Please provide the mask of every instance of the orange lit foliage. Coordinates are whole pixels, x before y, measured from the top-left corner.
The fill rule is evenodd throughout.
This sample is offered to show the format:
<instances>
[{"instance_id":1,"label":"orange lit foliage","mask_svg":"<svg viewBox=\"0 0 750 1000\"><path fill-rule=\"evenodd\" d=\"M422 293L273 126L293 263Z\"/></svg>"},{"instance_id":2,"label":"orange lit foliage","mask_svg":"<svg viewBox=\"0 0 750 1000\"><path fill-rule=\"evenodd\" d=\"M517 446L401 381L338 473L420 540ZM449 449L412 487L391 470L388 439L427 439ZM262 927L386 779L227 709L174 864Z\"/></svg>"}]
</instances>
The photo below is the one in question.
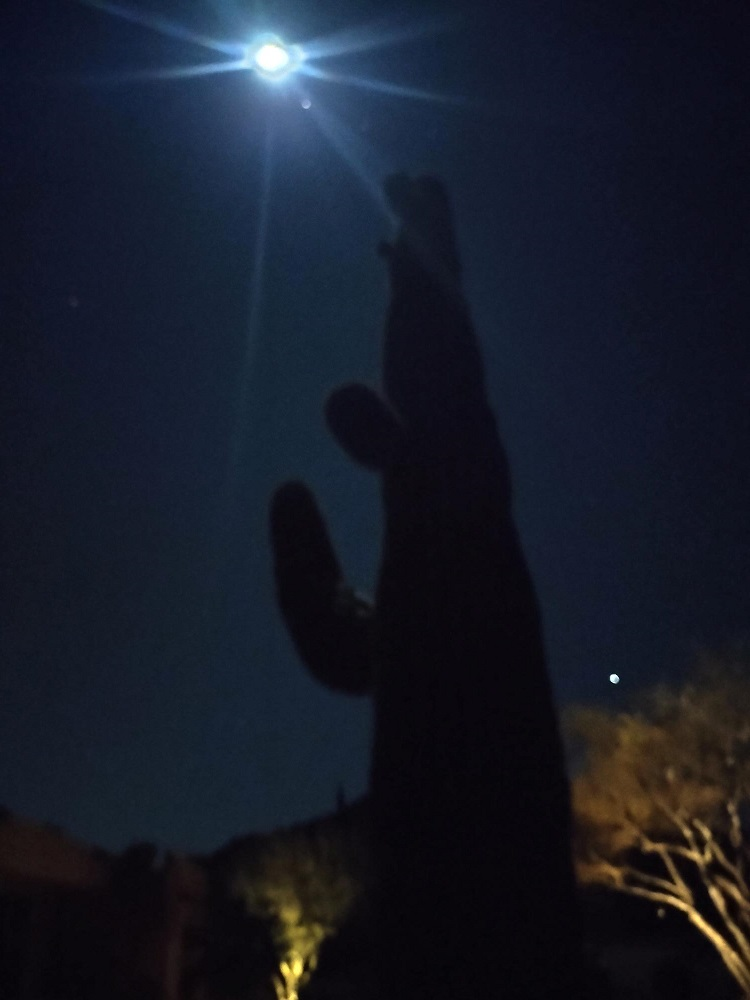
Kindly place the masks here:
<instances>
[{"instance_id":1,"label":"orange lit foliage","mask_svg":"<svg viewBox=\"0 0 750 1000\"><path fill-rule=\"evenodd\" d=\"M602 709L582 708L571 711L568 722L572 736L582 742L586 762L573 781L572 793L576 825L575 851L579 881L600 884L679 910L714 946L746 996L750 996L750 845L747 828L750 806L750 656L736 653L704 657L693 677L680 688L660 687L648 693L638 711L615 713Z\"/></svg>"}]
</instances>

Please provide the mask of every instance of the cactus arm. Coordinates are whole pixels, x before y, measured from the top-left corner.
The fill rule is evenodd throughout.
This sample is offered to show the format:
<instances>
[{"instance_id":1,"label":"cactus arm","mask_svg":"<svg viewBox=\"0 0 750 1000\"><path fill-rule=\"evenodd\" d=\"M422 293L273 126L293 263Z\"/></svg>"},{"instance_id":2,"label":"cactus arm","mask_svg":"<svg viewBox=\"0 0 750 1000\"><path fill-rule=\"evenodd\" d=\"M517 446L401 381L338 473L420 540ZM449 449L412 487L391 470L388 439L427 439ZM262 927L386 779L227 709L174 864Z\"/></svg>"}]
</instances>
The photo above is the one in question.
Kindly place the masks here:
<instances>
[{"instance_id":1,"label":"cactus arm","mask_svg":"<svg viewBox=\"0 0 750 1000\"><path fill-rule=\"evenodd\" d=\"M271 505L271 536L278 605L298 652L313 676L327 687L349 694L366 694L370 688L372 667L372 607L346 585L324 522L311 491L301 482L287 482L275 492Z\"/></svg>"}]
</instances>

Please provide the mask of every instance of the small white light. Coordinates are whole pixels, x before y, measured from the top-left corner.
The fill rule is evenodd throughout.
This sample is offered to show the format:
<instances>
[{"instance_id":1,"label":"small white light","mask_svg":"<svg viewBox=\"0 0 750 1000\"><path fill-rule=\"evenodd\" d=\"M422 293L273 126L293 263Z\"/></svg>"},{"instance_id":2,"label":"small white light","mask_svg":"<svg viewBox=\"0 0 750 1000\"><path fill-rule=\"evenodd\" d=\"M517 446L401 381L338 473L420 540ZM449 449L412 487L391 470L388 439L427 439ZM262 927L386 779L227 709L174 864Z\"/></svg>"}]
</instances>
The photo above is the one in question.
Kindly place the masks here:
<instances>
[{"instance_id":1,"label":"small white light","mask_svg":"<svg viewBox=\"0 0 750 1000\"><path fill-rule=\"evenodd\" d=\"M614 672L609 675L609 682L614 685L619 684L620 680L620 676Z\"/></svg>"}]
</instances>

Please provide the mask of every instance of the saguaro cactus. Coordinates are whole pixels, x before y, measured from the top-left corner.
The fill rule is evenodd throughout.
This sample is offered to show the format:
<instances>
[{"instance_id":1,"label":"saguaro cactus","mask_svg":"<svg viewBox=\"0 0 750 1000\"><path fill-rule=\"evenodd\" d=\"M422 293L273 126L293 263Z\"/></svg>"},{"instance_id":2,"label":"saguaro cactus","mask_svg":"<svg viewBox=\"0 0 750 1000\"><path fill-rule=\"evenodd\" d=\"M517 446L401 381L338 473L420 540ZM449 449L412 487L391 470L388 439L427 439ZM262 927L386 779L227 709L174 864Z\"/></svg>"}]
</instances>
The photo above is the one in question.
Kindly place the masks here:
<instances>
[{"instance_id":1,"label":"saguaro cactus","mask_svg":"<svg viewBox=\"0 0 750 1000\"><path fill-rule=\"evenodd\" d=\"M488 996L526 1000L577 997L577 923L570 846L568 787L545 663L538 605L512 517L510 479L506 457L486 395L481 359L461 285L461 275L449 203L438 180L397 175L386 182L386 192L400 226L394 243L380 246L390 273L391 297L385 322L382 395L355 383L333 391L325 407L329 429L352 458L381 476L385 527L381 566L373 608L348 589L315 501L303 483L287 483L277 491L270 506L278 601L298 650L313 674L330 687L351 693L373 693L376 712L371 777L378 988L382 1000L480 1000Z\"/></svg>"}]
</instances>

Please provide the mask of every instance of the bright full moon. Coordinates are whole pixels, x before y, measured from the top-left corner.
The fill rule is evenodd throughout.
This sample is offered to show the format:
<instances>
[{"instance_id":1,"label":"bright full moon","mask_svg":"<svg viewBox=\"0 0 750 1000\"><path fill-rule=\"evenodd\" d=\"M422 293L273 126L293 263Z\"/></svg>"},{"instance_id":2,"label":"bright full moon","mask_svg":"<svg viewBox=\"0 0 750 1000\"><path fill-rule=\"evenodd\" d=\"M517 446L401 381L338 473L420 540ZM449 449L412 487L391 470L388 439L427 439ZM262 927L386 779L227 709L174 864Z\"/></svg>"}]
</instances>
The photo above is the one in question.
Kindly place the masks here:
<instances>
[{"instance_id":1,"label":"bright full moon","mask_svg":"<svg viewBox=\"0 0 750 1000\"><path fill-rule=\"evenodd\" d=\"M278 36L264 35L257 39L247 50L247 64L263 77L271 81L279 81L287 77L299 66L303 57L299 46L287 46Z\"/></svg>"},{"instance_id":2,"label":"bright full moon","mask_svg":"<svg viewBox=\"0 0 750 1000\"><path fill-rule=\"evenodd\" d=\"M620 677L617 673L613 673L609 675L609 682L615 685L619 683L620 681Z\"/></svg>"},{"instance_id":3,"label":"bright full moon","mask_svg":"<svg viewBox=\"0 0 750 1000\"><path fill-rule=\"evenodd\" d=\"M271 43L266 43L255 53L255 61L257 66L263 71L270 74L276 74L282 71L288 66L290 59L288 52L281 46Z\"/></svg>"}]
</instances>

